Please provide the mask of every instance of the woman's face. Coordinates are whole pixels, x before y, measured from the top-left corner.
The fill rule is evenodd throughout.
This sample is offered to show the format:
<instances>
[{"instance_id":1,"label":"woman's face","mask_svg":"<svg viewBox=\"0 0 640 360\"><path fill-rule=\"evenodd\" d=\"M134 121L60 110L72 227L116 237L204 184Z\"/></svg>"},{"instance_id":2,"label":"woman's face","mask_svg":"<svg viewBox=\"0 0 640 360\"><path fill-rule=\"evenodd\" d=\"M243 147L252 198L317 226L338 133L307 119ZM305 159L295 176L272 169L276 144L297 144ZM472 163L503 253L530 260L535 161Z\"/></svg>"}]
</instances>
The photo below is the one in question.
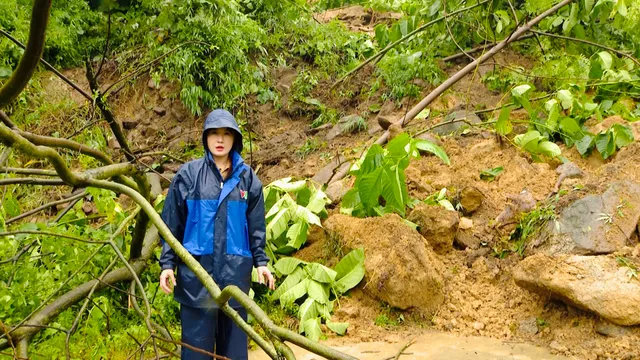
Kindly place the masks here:
<instances>
[{"instance_id":1,"label":"woman's face","mask_svg":"<svg viewBox=\"0 0 640 360\"><path fill-rule=\"evenodd\" d=\"M207 131L207 135L206 139L208 148L214 157L226 157L231 150L234 142L234 134L232 129L226 128L218 128L216 129L212 129Z\"/></svg>"}]
</instances>

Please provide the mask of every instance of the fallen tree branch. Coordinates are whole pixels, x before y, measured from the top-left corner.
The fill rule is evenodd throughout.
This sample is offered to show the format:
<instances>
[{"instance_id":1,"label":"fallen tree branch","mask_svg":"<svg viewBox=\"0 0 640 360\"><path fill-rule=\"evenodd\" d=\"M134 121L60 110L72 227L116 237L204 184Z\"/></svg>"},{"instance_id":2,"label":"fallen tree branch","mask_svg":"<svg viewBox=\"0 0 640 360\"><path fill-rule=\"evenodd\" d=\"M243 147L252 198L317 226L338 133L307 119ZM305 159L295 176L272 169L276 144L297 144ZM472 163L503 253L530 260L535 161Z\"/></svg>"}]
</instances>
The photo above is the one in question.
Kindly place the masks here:
<instances>
[{"instance_id":1,"label":"fallen tree branch","mask_svg":"<svg viewBox=\"0 0 640 360\"><path fill-rule=\"evenodd\" d=\"M58 175L55 171L51 170L33 169L23 168L5 167L0 168L0 172L5 173L10 173L22 175L34 175L45 176L58 177Z\"/></svg>"},{"instance_id":2,"label":"fallen tree branch","mask_svg":"<svg viewBox=\"0 0 640 360\"><path fill-rule=\"evenodd\" d=\"M68 198L48 203L39 207L9 219L5 223L7 225L44 210L56 205L63 204L74 201L74 200L83 198L87 193L86 189Z\"/></svg>"},{"instance_id":3,"label":"fallen tree branch","mask_svg":"<svg viewBox=\"0 0 640 360\"><path fill-rule=\"evenodd\" d=\"M50 64L42 58L40 58L40 62L42 63L44 67L52 72L71 87L78 92L84 97L92 103L93 100L90 94L89 94L56 69ZM25 50L26 46L23 44L4 30L0 28L0 33L16 44L18 46Z\"/></svg>"},{"instance_id":4,"label":"fallen tree branch","mask_svg":"<svg viewBox=\"0 0 640 360\"><path fill-rule=\"evenodd\" d=\"M340 83L359 70L371 62L379 58L381 58L390 50L414 35L443 20L448 16L449 17L453 16L459 13L468 11L485 4L489 2L489 0L485 0L471 6L454 11L447 15L439 17L422 25L401 38L389 44L384 48L364 61L335 82L331 87L331 90Z\"/></svg>"},{"instance_id":5,"label":"fallen tree branch","mask_svg":"<svg viewBox=\"0 0 640 360\"><path fill-rule=\"evenodd\" d=\"M640 61L631 55L626 53L604 45L590 41L582 39L555 34L536 30L530 30L532 33L549 37L557 38L566 40L585 44L607 50L607 51L612 52L620 56L625 57L633 61L636 65L640 66Z\"/></svg>"},{"instance_id":6,"label":"fallen tree branch","mask_svg":"<svg viewBox=\"0 0 640 360\"><path fill-rule=\"evenodd\" d=\"M465 51L467 52L462 52L442 58L442 61L447 62L453 61L466 56L470 54L476 53L492 47L496 45L496 43L490 43L483 45L479 46ZM515 40L513 42L529 39L535 36L534 34L526 34Z\"/></svg>"},{"instance_id":7,"label":"fallen tree branch","mask_svg":"<svg viewBox=\"0 0 640 360\"><path fill-rule=\"evenodd\" d=\"M18 65L7 82L0 88L0 108L4 107L12 102L22 91L26 87L36 68L42 55L44 48L47 28L52 0L35 0L33 4L28 41L24 52Z\"/></svg>"}]
</instances>

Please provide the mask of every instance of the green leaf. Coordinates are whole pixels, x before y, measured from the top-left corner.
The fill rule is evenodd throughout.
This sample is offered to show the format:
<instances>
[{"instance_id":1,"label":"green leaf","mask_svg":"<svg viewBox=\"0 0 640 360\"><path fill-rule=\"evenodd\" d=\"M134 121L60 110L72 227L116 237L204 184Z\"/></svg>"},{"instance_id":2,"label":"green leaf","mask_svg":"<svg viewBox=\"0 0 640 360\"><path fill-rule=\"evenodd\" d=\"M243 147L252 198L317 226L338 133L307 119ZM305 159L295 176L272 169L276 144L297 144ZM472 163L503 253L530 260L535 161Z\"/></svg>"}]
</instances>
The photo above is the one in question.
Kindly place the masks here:
<instances>
[{"instance_id":1,"label":"green leaf","mask_svg":"<svg viewBox=\"0 0 640 360\"><path fill-rule=\"evenodd\" d=\"M298 313L300 321L299 328L300 333L304 332L304 322L309 319L317 318L321 314L319 314L317 305L318 305L316 301L310 297L308 297L299 308L299 312Z\"/></svg>"},{"instance_id":2,"label":"green leaf","mask_svg":"<svg viewBox=\"0 0 640 360\"><path fill-rule=\"evenodd\" d=\"M512 132L513 126L509 119L512 108L509 106L504 106L501 110L497 121L495 127L498 134L503 135L507 135Z\"/></svg>"},{"instance_id":3,"label":"green leaf","mask_svg":"<svg viewBox=\"0 0 640 360\"><path fill-rule=\"evenodd\" d=\"M322 334L322 331L320 325L320 318L316 318L304 320L304 332L306 337L315 342L319 341Z\"/></svg>"},{"instance_id":4,"label":"green leaf","mask_svg":"<svg viewBox=\"0 0 640 360\"><path fill-rule=\"evenodd\" d=\"M5 200L3 204L3 207L9 217L15 217L19 215L21 213L19 204L13 196L9 195L7 195Z\"/></svg>"},{"instance_id":5,"label":"green leaf","mask_svg":"<svg viewBox=\"0 0 640 360\"><path fill-rule=\"evenodd\" d=\"M563 24L563 33L568 34L575 25L578 24L578 5L574 3L575 4L571 4L571 8L569 17L567 18Z\"/></svg>"},{"instance_id":6,"label":"green leaf","mask_svg":"<svg viewBox=\"0 0 640 360\"><path fill-rule=\"evenodd\" d=\"M560 155L561 155L561 150L558 145L552 142L548 141L543 141L539 143L539 145L540 153L549 157L554 158Z\"/></svg>"},{"instance_id":7,"label":"green leaf","mask_svg":"<svg viewBox=\"0 0 640 360\"><path fill-rule=\"evenodd\" d=\"M537 150L539 141L543 138L538 131L533 130L526 133L518 135L514 138L514 142L519 146L524 149L528 151Z\"/></svg>"},{"instance_id":8,"label":"green leaf","mask_svg":"<svg viewBox=\"0 0 640 360\"><path fill-rule=\"evenodd\" d=\"M611 54L607 51L603 51L598 53L598 56L600 60L603 70L607 70L611 69L613 63L613 59Z\"/></svg>"},{"instance_id":9,"label":"green leaf","mask_svg":"<svg viewBox=\"0 0 640 360\"><path fill-rule=\"evenodd\" d=\"M597 135L595 141L598 152L602 155L603 159L607 159L610 156L614 154L615 150L615 141L611 132L607 131L608 132L602 133Z\"/></svg>"},{"instance_id":10,"label":"green leaf","mask_svg":"<svg viewBox=\"0 0 640 360\"><path fill-rule=\"evenodd\" d=\"M513 88L511 92L513 97L522 97L530 91L532 87L530 85L526 84L522 85L520 85Z\"/></svg>"},{"instance_id":11,"label":"green leaf","mask_svg":"<svg viewBox=\"0 0 640 360\"><path fill-rule=\"evenodd\" d=\"M573 96L571 92L567 90L559 90L557 93L557 97L561 104L564 109L570 109L573 104Z\"/></svg>"},{"instance_id":12,"label":"green leaf","mask_svg":"<svg viewBox=\"0 0 640 360\"><path fill-rule=\"evenodd\" d=\"M504 168L500 166L501 167L496 167L491 169L483 170L480 174L480 178L485 181L491 182L492 181L501 174L504 170Z\"/></svg>"},{"instance_id":13,"label":"green leaf","mask_svg":"<svg viewBox=\"0 0 640 360\"><path fill-rule=\"evenodd\" d=\"M280 286L274 291L272 295L272 299L277 300L286 292L290 290L295 286L299 284L303 279L307 277L306 273L301 267L297 267L291 274L287 276Z\"/></svg>"},{"instance_id":14,"label":"green leaf","mask_svg":"<svg viewBox=\"0 0 640 360\"><path fill-rule=\"evenodd\" d=\"M291 220L291 215L289 209L283 208L270 220L266 227L267 236L271 239L276 239L287 230L289 221Z\"/></svg>"},{"instance_id":15,"label":"green leaf","mask_svg":"<svg viewBox=\"0 0 640 360\"><path fill-rule=\"evenodd\" d=\"M303 221L309 224L312 224L321 227L320 218L315 214L305 207L300 205L296 205L296 209L294 214L292 218L296 221Z\"/></svg>"},{"instance_id":16,"label":"green leaf","mask_svg":"<svg viewBox=\"0 0 640 360\"><path fill-rule=\"evenodd\" d=\"M365 206L370 207L378 204L378 200L382 190L382 179L384 175L383 167L378 167L377 169L370 173L363 176L360 181L358 185L359 196Z\"/></svg>"},{"instance_id":17,"label":"green leaf","mask_svg":"<svg viewBox=\"0 0 640 360\"><path fill-rule=\"evenodd\" d=\"M386 202L386 206L391 207L398 212L404 217L405 209L408 199L408 195L404 173L398 166L391 168L383 168L382 187L382 195Z\"/></svg>"},{"instance_id":18,"label":"green leaf","mask_svg":"<svg viewBox=\"0 0 640 360\"><path fill-rule=\"evenodd\" d=\"M618 124L614 124L612 127L612 130L615 136L615 141L617 148L621 148L630 144L634 142L634 137L631 129L626 126Z\"/></svg>"},{"instance_id":19,"label":"green leaf","mask_svg":"<svg viewBox=\"0 0 640 360\"><path fill-rule=\"evenodd\" d=\"M450 165L450 160L444 149L437 145L427 140L418 139L413 141L413 145L419 150L423 151L428 152L438 157L441 161L447 165Z\"/></svg>"},{"instance_id":20,"label":"green leaf","mask_svg":"<svg viewBox=\"0 0 640 360\"><path fill-rule=\"evenodd\" d=\"M428 108L424 109L423 109L415 118L419 120L424 119L426 119L430 114L430 109Z\"/></svg>"},{"instance_id":21,"label":"green leaf","mask_svg":"<svg viewBox=\"0 0 640 360\"><path fill-rule=\"evenodd\" d=\"M302 180L294 182L290 182L292 178L288 177L290 178L286 178L280 179L275 181L270 184L269 185L280 189L287 192L292 192L294 193L300 190L305 187L307 181L303 180Z\"/></svg>"},{"instance_id":22,"label":"green leaf","mask_svg":"<svg viewBox=\"0 0 640 360\"><path fill-rule=\"evenodd\" d=\"M328 328L337 334L341 336L345 335L347 329L349 325L349 323L343 323L327 321L326 324Z\"/></svg>"},{"instance_id":23,"label":"green leaf","mask_svg":"<svg viewBox=\"0 0 640 360\"><path fill-rule=\"evenodd\" d=\"M329 284L323 283L318 282L313 280L309 280L307 284L307 294L317 302L321 304L326 304L329 300L329 290L330 292Z\"/></svg>"},{"instance_id":24,"label":"green leaf","mask_svg":"<svg viewBox=\"0 0 640 360\"><path fill-rule=\"evenodd\" d=\"M582 132L581 128L578 124L573 118L569 117L565 117L560 120L560 129L568 135L580 134Z\"/></svg>"},{"instance_id":25,"label":"green leaf","mask_svg":"<svg viewBox=\"0 0 640 360\"><path fill-rule=\"evenodd\" d=\"M305 264L307 263L297 258L289 257L284 257L279 260L274 264L274 268L282 275L289 275L293 273L297 269L300 264Z\"/></svg>"},{"instance_id":26,"label":"green leaf","mask_svg":"<svg viewBox=\"0 0 640 360\"><path fill-rule=\"evenodd\" d=\"M320 213L321 211L325 209L326 204L330 203L329 199L325 193L319 189L316 189L312 194L308 204L306 207L311 211L316 214Z\"/></svg>"},{"instance_id":27,"label":"green leaf","mask_svg":"<svg viewBox=\"0 0 640 360\"><path fill-rule=\"evenodd\" d=\"M393 159L397 159L405 157L410 154L410 149L411 137L406 133L402 133L389 142L387 149L388 152L387 157Z\"/></svg>"},{"instance_id":28,"label":"green leaf","mask_svg":"<svg viewBox=\"0 0 640 360\"><path fill-rule=\"evenodd\" d=\"M292 305L296 300L302 297L307 294L308 285L311 280L307 278L304 278L297 284L293 286L288 290L282 293L278 299L283 307Z\"/></svg>"},{"instance_id":29,"label":"green leaf","mask_svg":"<svg viewBox=\"0 0 640 360\"><path fill-rule=\"evenodd\" d=\"M348 254L336 265L335 270L337 274L335 287L338 292L342 294L354 287L357 286L364 277L365 273L364 262L365 257L364 253L364 249L360 248L352 251Z\"/></svg>"},{"instance_id":30,"label":"green leaf","mask_svg":"<svg viewBox=\"0 0 640 360\"><path fill-rule=\"evenodd\" d=\"M333 283L337 275L335 271L323 265L316 263L311 263L306 266L306 270L310 275L313 280L323 283Z\"/></svg>"},{"instance_id":31,"label":"green leaf","mask_svg":"<svg viewBox=\"0 0 640 360\"><path fill-rule=\"evenodd\" d=\"M589 135L585 134L580 140L576 142L576 147L579 153L583 156L587 154L592 147L593 145L593 137Z\"/></svg>"},{"instance_id":32,"label":"green leaf","mask_svg":"<svg viewBox=\"0 0 640 360\"><path fill-rule=\"evenodd\" d=\"M306 222L297 222L290 227L286 235L289 240L287 245L292 247L297 250L305 243L307 239L308 225Z\"/></svg>"}]
</instances>

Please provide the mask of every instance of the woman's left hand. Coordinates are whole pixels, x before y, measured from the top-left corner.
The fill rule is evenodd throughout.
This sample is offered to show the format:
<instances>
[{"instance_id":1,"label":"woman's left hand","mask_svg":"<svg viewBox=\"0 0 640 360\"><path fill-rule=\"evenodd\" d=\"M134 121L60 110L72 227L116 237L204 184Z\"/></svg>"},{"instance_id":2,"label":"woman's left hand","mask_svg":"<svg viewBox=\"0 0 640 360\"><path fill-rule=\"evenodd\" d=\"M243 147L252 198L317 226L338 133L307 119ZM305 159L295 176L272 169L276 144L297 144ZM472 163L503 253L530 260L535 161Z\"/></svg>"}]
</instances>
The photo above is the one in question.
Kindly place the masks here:
<instances>
[{"instance_id":1,"label":"woman's left hand","mask_svg":"<svg viewBox=\"0 0 640 360\"><path fill-rule=\"evenodd\" d=\"M271 290L275 290L275 280L272 274L269 269L265 266L259 266L261 267L257 267L258 279L259 283L264 284Z\"/></svg>"}]
</instances>

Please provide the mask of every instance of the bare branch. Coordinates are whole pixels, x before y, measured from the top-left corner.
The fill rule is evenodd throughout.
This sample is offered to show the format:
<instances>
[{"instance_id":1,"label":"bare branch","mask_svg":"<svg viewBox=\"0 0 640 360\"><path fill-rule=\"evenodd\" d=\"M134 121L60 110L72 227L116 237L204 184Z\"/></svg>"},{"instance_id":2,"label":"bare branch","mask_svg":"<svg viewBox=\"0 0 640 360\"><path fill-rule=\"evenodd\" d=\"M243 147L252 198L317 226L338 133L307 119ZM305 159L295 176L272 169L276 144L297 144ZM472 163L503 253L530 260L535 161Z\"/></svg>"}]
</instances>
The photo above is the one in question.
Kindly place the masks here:
<instances>
[{"instance_id":1,"label":"bare branch","mask_svg":"<svg viewBox=\"0 0 640 360\"><path fill-rule=\"evenodd\" d=\"M485 50L492 47L496 45L496 43L491 43L483 45L462 52L448 56L441 60L445 62L449 62L468 55ZM532 38L536 35L533 34L525 34L513 42Z\"/></svg>"},{"instance_id":2,"label":"bare branch","mask_svg":"<svg viewBox=\"0 0 640 360\"><path fill-rule=\"evenodd\" d=\"M91 102L93 101L91 95L86 92L76 84L74 83L68 78L61 73L50 64L42 58L40 58L40 62L42 63L45 68L51 71L63 81L77 91L84 97ZM21 48L26 49L25 45L20 42L20 41L16 39L7 32L0 28L0 34L2 34Z\"/></svg>"},{"instance_id":3,"label":"bare branch","mask_svg":"<svg viewBox=\"0 0 640 360\"><path fill-rule=\"evenodd\" d=\"M37 208L19 215L15 217L9 219L5 222L7 225L11 223L32 215L56 205L63 204L74 201L74 200L83 198L87 194L86 190L79 192L72 196L68 198L48 203Z\"/></svg>"},{"instance_id":4,"label":"bare branch","mask_svg":"<svg viewBox=\"0 0 640 360\"><path fill-rule=\"evenodd\" d=\"M23 175L34 175L45 176L58 177L58 175L55 171L51 170L33 169L23 168L5 167L0 168L0 172L7 173L11 173Z\"/></svg>"},{"instance_id":5,"label":"bare branch","mask_svg":"<svg viewBox=\"0 0 640 360\"><path fill-rule=\"evenodd\" d=\"M28 184L35 185L41 185L58 186L67 185L63 180L57 179L51 179L29 178L5 178L0 180L0 185Z\"/></svg>"},{"instance_id":6,"label":"bare branch","mask_svg":"<svg viewBox=\"0 0 640 360\"><path fill-rule=\"evenodd\" d=\"M35 0L33 4L29 35L27 46L17 67L9 79L0 89L0 108L10 104L22 91L26 87L34 72L38 64L44 49L46 34L46 29L49 17L52 0Z\"/></svg>"},{"instance_id":7,"label":"bare branch","mask_svg":"<svg viewBox=\"0 0 640 360\"><path fill-rule=\"evenodd\" d=\"M105 45L102 58L101 60L98 68L95 75L95 78L98 79L102 70L103 65L105 61L109 47L110 38L111 32L111 17L112 15L110 10L108 14L107 27L107 33Z\"/></svg>"},{"instance_id":8,"label":"bare branch","mask_svg":"<svg viewBox=\"0 0 640 360\"><path fill-rule=\"evenodd\" d=\"M413 36L418 33L439 22L445 19L447 16L442 16L422 25L406 35L392 43L388 44L385 48L381 50L364 61L354 69L350 71L341 78L334 83L331 87L333 89L337 85L356 72L374 60L381 58L390 50ZM450 17L459 13L468 11L485 4L489 2L489 0L485 0L478 3L468 7L460 9L447 15Z\"/></svg>"}]
</instances>

